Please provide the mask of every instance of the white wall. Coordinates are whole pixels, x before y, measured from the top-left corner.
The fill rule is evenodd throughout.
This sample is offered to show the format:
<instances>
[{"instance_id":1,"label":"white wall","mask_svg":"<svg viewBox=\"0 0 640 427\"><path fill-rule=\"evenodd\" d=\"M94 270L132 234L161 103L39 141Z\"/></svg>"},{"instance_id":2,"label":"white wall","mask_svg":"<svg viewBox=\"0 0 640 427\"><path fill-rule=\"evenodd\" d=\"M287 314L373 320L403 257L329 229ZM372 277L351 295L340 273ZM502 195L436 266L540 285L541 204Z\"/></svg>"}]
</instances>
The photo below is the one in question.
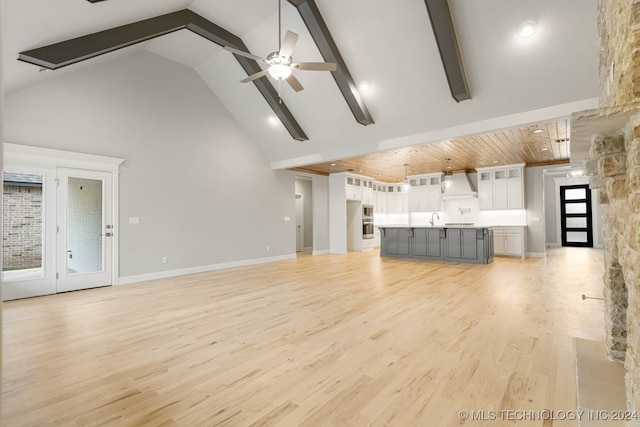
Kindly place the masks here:
<instances>
[{"instance_id":1,"label":"white wall","mask_svg":"<svg viewBox=\"0 0 640 427\"><path fill-rule=\"evenodd\" d=\"M347 223L345 173L334 173L329 176L329 198L330 240L330 253L343 254L347 254L347 238L345 230L347 230Z\"/></svg>"},{"instance_id":2,"label":"white wall","mask_svg":"<svg viewBox=\"0 0 640 427\"><path fill-rule=\"evenodd\" d=\"M5 141L14 143L125 158L120 177L120 243L120 277L272 257L293 256L295 252L295 221L284 222L285 215L295 219L294 174L289 171L273 172L259 150L193 70L145 51L141 51L8 94L5 99ZM128 217L140 217L140 225L128 225ZM168 264L160 263L163 256L168 258Z\"/></svg>"},{"instance_id":3,"label":"white wall","mask_svg":"<svg viewBox=\"0 0 640 427\"><path fill-rule=\"evenodd\" d=\"M329 253L329 178L326 176L313 175L312 180L313 203L314 239L314 254L322 254Z\"/></svg>"}]
</instances>

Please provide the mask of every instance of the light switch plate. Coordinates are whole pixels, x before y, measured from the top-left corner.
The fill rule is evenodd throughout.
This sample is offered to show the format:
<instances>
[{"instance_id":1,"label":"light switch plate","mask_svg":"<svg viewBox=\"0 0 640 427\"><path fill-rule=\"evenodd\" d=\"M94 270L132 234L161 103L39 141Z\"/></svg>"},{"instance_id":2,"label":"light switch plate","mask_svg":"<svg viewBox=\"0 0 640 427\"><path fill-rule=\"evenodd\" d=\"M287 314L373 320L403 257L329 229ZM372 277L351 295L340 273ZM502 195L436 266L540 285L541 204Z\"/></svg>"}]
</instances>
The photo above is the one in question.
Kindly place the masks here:
<instances>
[{"instance_id":1,"label":"light switch plate","mask_svg":"<svg viewBox=\"0 0 640 427\"><path fill-rule=\"evenodd\" d=\"M129 224L139 224L139 217L129 217Z\"/></svg>"},{"instance_id":2,"label":"light switch plate","mask_svg":"<svg viewBox=\"0 0 640 427\"><path fill-rule=\"evenodd\" d=\"M289 222L291 219L291 217L287 216L285 216L284 218L284 222L285 221Z\"/></svg>"},{"instance_id":3,"label":"light switch plate","mask_svg":"<svg viewBox=\"0 0 640 427\"><path fill-rule=\"evenodd\" d=\"M530 220L532 222L540 222L541 220L541 218L539 217L531 217Z\"/></svg>"}]
</instances>

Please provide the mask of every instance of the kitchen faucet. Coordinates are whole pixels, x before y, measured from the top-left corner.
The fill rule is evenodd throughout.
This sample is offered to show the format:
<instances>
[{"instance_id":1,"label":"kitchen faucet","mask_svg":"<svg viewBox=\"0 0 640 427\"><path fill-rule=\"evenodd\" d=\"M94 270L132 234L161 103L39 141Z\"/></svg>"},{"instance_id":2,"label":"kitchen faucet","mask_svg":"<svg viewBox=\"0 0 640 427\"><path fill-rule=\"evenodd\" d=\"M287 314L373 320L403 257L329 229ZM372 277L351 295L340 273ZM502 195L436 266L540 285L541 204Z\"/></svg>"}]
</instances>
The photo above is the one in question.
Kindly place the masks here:
<instances>
[{"instance_id":1,"label":"kitchen faucet","mask_svg":"<svg viewBox=\"0 0 640 427\"><path fill-rule=\"evenodd\" d=\"M433 228L434 224L434 215L438 218L436 219L440 219L438 214L437 212L433 212L432 217L431 215L430 223Z\"/></svg>"}]
</instances>

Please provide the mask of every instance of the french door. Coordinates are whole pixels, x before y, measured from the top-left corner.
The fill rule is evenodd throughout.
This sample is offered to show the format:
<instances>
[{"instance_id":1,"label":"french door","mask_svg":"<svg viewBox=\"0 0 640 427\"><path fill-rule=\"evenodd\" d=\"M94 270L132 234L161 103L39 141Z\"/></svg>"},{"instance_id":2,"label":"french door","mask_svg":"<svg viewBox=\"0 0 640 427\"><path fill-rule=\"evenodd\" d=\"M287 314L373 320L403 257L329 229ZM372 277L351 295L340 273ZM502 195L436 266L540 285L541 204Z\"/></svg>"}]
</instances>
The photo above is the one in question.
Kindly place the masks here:
<instances>
[{"instance_id":1,"label":"french door","mask_svg":"<svg viewBox=\"0 0 640 427\"><path fill-rule=\"evenodd\" d=\"M562 246L587 247L593 247L593 231L591 201L591 191L588 185L583 185L561 186L560 191L561 222Z\"/></svg>"},{"instance_id":2,"label":"french door","mask_svg":"<svg viewBox=\"0 0 640 427\"><path fill-rule=\"evenodd\" d=\"M58 168L57 203L57 255L56 290L62 292L112 285L113 218L112 205L112 172Z\"/></svg>"},{"instance_id":3,"label":"french door","mask_svg":"<svg viewBox=\"0 0 640 427\"><path fill-rule=\"evenodd\" d=\"M39 296L75 290L111 285L113 274L113 193L114 179L112 172L65 168L28 167L19 165L5 165L3 175L3 243L2 300L11 300Z\"/></svg>"}]
</instances>

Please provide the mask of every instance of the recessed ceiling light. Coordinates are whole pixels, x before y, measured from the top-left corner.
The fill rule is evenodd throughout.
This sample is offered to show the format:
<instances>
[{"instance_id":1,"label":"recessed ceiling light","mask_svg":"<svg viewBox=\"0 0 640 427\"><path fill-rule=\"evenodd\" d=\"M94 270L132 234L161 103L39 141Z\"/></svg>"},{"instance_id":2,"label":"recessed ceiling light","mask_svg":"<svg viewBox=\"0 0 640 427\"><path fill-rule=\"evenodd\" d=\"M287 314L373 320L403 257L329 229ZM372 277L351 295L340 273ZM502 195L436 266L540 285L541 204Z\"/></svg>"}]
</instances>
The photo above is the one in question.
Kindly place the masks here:
<instances>
[{"instance_id":1,"label":"recessed ceiling light","mask_svg":"<svg viewBox=\"0 0 640 427\"><path fill-rule=\"evenodd\" d=\"M524 22L519 26L518 33L519 37L523 38L527 38L533 36L536 32L537 28L537 24L534 20L529 20Z\"/></svg>"},{"instance_id":2,"label":"recessed ceiling light","mask_svg":"<svg viewBox=\"0 0 640 427\"><path fill-rule=\"evenodd\" d=\"M274 125L278 123L278 120L276 116L270 115L268 118L268 122L272 125Z\"/></svg>"},{"instance_id":3,"label":"recessed ceiling light","mask_svg":"<svg viewBox=\"0 0 640 427\"><path fill-rule=\"evenodd\" d=\"M410 153L414 154L419 152L416 150L412 150L411 149Z\"/></svg>"},{"instance_id":4,"label":"recessed ceiling light","mask_svg":"<svg viewBox=\"0 0 640 427\"><path fill-rule=\"evenodd\" d=\"M497 160L493 160L492 164L493 162L494 164L500 162Z\"/></svg>"},{"instance_id":5,"label":"recessed ceiling light","mask_svg":"<svg viewBox=\"0 0 640 427\"><path fill-rule=\"evenodd\" d=\"M544 130L542 129L537 129L532 132L535 134L536 134L544 132Z\"/></svg>"},{"instance_id":6,"label":"recessed ceiling light","mask_svg":"<svg viewBox=\"0 0 640 427\"><path fill-rule=\"evenodd\" d=\"M336 163L331 163L331 166L336 166Z\"/></svg>"},{"instance_id":7,"label":"recessed ceiling light","mask_svg":"<svg viewBox=\"0 0 640 427\"><path fill-rule=\"evenodd\" d=\"M364 170L363 169L359 169L359 172L363 172Z\"/></svg>"},{"instance_id":8,"label":"recessed ceiling light","mask_svg":"<svg viewBox=\"0 0 640 427\"><path fill-rule=\"evenodd\" d=\"M547 147L543 148L542 147L541 151L549 151L549 148L545 148Z\"/></svg>"},{"instance_id":9,"label":"recessed ceiling light","mask_svg":"<svg viewBox=\"0 0 640 427\"><path fill-rule=\"evenodd\" d=\"M372 89L370 82L369 82L365 80L360 83L359 88L364 92L370 92Z\"/></svg>"}]
</instances>

